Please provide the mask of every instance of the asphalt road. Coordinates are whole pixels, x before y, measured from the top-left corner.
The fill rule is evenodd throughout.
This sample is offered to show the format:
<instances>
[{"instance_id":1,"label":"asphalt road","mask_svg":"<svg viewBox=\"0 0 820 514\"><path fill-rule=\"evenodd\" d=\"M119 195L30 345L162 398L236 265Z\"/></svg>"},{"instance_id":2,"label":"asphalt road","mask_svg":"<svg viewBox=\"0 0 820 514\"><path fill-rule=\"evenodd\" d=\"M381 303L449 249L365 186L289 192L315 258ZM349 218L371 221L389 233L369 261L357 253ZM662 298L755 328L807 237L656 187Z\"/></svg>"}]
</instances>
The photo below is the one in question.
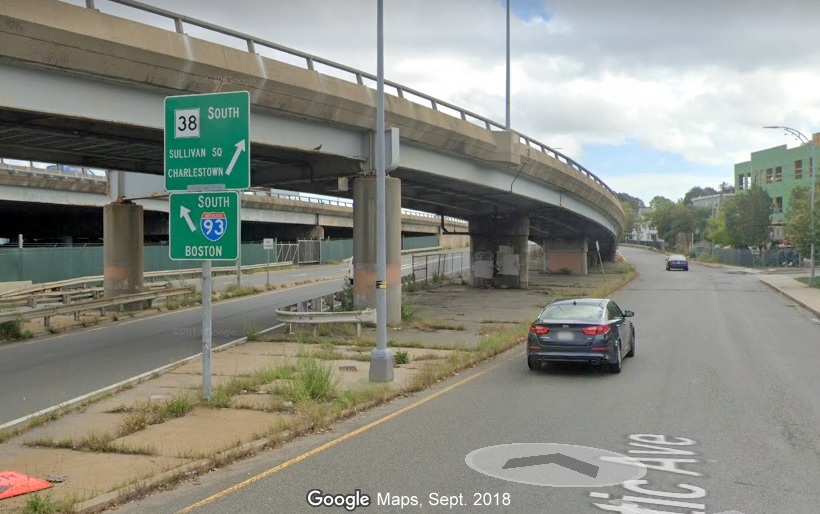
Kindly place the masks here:
<instances>
[{"instance_id":1,"label":"asphalt road","mask_svg":"<svg viewBox=\"0 0 820 514\"><path fill-rule=\"evenodd\" d=\"M310 508L306 497L311 489L334 494L369 496L371 505L360 512L452 512L571 513L620 512L636 514L676 513L817 514L820 503L820 375L820 327L815 320L760 284L755 276L693 264L689 272L665 272L661 255L629 249L623 251L638 266L640 277L613 296L622 308L636 311L637 355L625 362L622 374L614 375L579 366L554 367L540 372L528 372L522 347L450 380L421 395L403 399L337 426L333 431L301 440L186 483L176 489L121 507L118 512L197 513L347 512L343 507ZM481 448L514 443L550 443L598 448L638 458L646 467L643 482L591 487L547 487L503 480L477 472L465 463L465 456ZM573 472L554 464L531 467L528 481L549 481ZM454 496L458 505L432 505L433 495ZM509 476L499 460L483 468L499 476ZM377 505L389 498L419 503L407 507Z\"/></svg>"},{"instance_id":2,"label":"asphalt road","mask_svg":"<svg viewBox=\"0 0 820 514\"><path fill-rule=\"evenodd\" d=\"M12 344L0 345L0 425L199 353L202 349L201 337L202 309L198 306L149 317L106 324L94 328ZM215 347L245 336L248 331L256 331L276 325L275 310L288 305L330 294L343 289L342 279L310 284L214 303L212 310L212 343ZM348 264L335 265L307 266L271 273L271 283L295 282L332 276L345 276ZM263 272L243 277L243 285L265 286L266 277ZM235 276L215 277L215 289L236 283ZM403 257L404 273L410 273L412 257Z\"/></svg>"}]
</instances>

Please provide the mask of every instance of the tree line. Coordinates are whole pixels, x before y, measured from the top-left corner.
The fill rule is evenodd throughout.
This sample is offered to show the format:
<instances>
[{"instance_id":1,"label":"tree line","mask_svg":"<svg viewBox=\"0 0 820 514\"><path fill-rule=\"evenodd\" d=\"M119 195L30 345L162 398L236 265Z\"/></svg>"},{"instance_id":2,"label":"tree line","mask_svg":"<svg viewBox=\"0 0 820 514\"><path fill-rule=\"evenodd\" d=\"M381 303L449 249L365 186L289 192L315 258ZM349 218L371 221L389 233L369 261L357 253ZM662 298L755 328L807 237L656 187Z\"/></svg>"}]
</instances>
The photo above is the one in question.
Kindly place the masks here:
<instances>
[{"instance_id":1,"label":"tree line","mask_svg":"<svg viewBox=\"0 0 820 514\"><path fill-rule=\"evenodd\" d=\"M666 244L674 245L678 233L693 233L696 240L706 240L716 245L740 248L754 248L764 246L771 241L771 217L774 209L773 200L767 192L757 185L722 199L719 208L693 206L692 199L702 196L730 193L734 190L731 185L725 183L720 185L720 191L709 187L692 187L681 200L675 202L662 196L655 196L649 203L651 210L645 217L645 222L657 229L659 239L663 239ZM807 256L812 239L816 246L820 245L820 212L815 208L815 229L812 235L810 228L810 197L808 188L799 186L791 191L789 207L785 211L784 242ZM623 193L617 193L627 217L628 225L624 233L627 239L637 224L639 210L646 207L642 199Z\"/></svg>"}]
</instances>

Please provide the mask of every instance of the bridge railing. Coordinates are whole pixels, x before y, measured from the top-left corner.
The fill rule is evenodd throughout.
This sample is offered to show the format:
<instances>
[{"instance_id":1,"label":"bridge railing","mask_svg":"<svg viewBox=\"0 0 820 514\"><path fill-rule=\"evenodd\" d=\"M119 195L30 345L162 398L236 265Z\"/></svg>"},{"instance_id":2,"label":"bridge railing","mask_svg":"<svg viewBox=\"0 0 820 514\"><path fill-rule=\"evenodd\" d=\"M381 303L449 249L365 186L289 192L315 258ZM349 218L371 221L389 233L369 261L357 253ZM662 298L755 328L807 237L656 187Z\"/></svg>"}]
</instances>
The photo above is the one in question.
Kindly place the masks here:
<instances>
[{"instance_id":1,"label":"bridge railing","mask_svg":"<svg viewBox=\"0 0 820 514\"><path fill-rule=\"evenodd\" d=\"M3 162L0 157L0 171L4 171L11 174L18 174L30 176L46 176L66 180L71 179L84 182L106 182L107 177L93 174L85 170L81 171L66 171L59 168L39 168L32 166L27 166L15 165Z\"/></svg>"},{"instance_id":2,"label":"bridge railing","mask_svg":"<svg viewBox=\"0 0 820 514\"><path fill-rule=\"evenodd\" d=\"M103 183L107 182L107 176L95 175L84 171L80 172L63 171L59 169L37 168L32 165L28 166L15 165L3 162L3 158L0 158L0 172L5 172L13 174L21 174L31 176L45 176L54 177L64 180L75 180L85 182L96 182ZM321 205L333 205L353 209L353 200L344 198L324 197L317 197L279 192L275 192L259 189L244 190L244 194L255 196L275 197L290 200L309 203L315 203ZM440 215L402 208L402 214L423 218L439 218ZM446 222L466 225L466 221L451 217L445 217Z\"/></svg>"},{"instance_id":3,"label":"bridge railing","mask_svg":"<svg viewBox=\"0 0 820 514\"><path fill-rule=\"evenodd\" d=\"M321 57L310 54L248 34L174 12L145 4L135 0L107 0L109 1L173 20L177 33L184 33L184 25L187 24L241 40L246 44L247 51L255 54L257 45L295 57L302 61L307 69L316 72L316 65L320 64L352 77L360 85L365 85L365 78L375 84L378 76ZM452 111L463 120L482 126L488 130L506 130L505 126L486 117L419 91L385 79L384 85L393 89L398 97L428 105L432 109L450 115ZM532 138L514 131L520 137L520 142L531 148L538 150L566 164L580 173L590 181L615 196L615 192L593 173L566 155ZM87 8L96 9L95 3L100 0L85 0ZM407 94L423 101L407 98Z\"/></svg>"}]
</instances>

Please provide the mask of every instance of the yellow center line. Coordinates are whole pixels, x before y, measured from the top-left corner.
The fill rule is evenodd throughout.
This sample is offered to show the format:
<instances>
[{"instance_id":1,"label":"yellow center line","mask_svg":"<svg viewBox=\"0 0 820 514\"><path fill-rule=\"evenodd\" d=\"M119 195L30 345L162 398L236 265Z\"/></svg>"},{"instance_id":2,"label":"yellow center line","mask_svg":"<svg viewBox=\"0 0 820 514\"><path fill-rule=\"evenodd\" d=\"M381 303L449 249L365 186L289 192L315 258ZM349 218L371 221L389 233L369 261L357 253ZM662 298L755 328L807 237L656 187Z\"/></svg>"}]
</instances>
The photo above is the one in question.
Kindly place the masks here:
<instances>
[{"instance_id":1,"label":"yellow center line","mask_svg":"<svg viewBox=\"0 0 820 514\"><path fill-rule=\"evenodd\" d=\"M237 491L257 481L267 477L332 447L367 431L444 394L471 381L496 368L509 359L504 359L485 370L463 379L412 404L398 410L370 423L289 460L248 479L178 511L177 514L185 514L208 504L227 495ZM515 357L521 352L514 352Z\"/></svg>"}]
</instances>

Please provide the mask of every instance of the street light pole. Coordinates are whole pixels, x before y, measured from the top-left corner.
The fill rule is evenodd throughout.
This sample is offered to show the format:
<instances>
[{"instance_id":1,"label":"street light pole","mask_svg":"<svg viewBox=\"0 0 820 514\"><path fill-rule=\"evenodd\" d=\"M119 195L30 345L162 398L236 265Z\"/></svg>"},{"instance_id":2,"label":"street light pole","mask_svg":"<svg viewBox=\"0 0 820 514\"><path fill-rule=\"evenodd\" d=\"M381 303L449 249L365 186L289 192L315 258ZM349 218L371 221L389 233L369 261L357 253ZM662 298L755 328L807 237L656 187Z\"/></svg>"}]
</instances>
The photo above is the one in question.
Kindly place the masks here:
<instances>
[{"instance_id":1,"label":"street light pole","mask_svg":"<svg viewBox=\"0 0 820 514\"><path fill-rule=\"evenodd\" d=\"M766 126L763 128L772 129L782 129L796 138L803 144L810 144L809 149L810 153L809 158L810 188L810 257L811 265L809 281L809 287L815 287L815 200L816 178L815 168L817 168L816 149L813 138L808 138L801 132L793 128L782 126Z\"/></svg>"},{"instance_id":2,"label":"street light pole","mask_svg":"<svg viewBox=\"0 0 820 514\"><path fill-rule=\"evenodd\" d=\"M387 346L387 291L386 268L386 190L385 145L384 82L383 29L383 0L377 0L377 103L375 145L376 171L376 284L375 298L376 302L376 347L371 353L369 376L370 382L393 382L394 376L393 369L394 359L392 351Z\"/></svg>"},{"instance_id":3,"label":"street light pole","mask_svg":"<svg viewBox=\"0 0 820 514\"><path fill-rule=\"evenodd\" d=\"M506 5L506 81L506 117L505 128L510 131L510 104L511 106L510 97L511 93L510 80L510 0L507 0Z\"/></svg>"}]
</instances>

